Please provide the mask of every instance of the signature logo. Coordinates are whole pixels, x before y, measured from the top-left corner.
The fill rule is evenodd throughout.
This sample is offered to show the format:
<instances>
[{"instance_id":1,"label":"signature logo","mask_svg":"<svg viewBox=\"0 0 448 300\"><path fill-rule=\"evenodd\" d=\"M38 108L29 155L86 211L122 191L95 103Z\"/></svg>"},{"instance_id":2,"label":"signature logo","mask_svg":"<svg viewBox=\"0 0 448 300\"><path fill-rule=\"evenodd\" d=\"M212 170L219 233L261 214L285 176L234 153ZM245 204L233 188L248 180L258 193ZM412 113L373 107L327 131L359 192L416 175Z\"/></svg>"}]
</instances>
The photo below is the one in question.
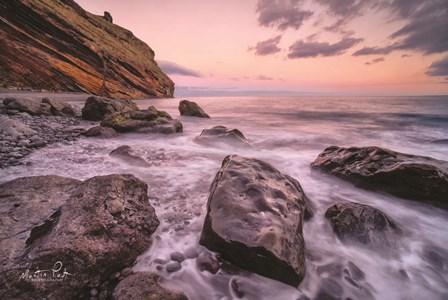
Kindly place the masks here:
<instances>
[{"instance_id":1,"label":"signature logo","mask_svg":"<svg viewBox=\"0 0 448 300\"><path fill-rule=\"evenodd\" d=\"M26 271L21 273L19 280L30 281L63 281L67 279L71 276L75 276L75 275L67 271L67 269L63 267L62 261L57 261L51 269L43 270L38 269L34 271L30 271L30 268L26 269Z\"/></svg>"}]
</instances>

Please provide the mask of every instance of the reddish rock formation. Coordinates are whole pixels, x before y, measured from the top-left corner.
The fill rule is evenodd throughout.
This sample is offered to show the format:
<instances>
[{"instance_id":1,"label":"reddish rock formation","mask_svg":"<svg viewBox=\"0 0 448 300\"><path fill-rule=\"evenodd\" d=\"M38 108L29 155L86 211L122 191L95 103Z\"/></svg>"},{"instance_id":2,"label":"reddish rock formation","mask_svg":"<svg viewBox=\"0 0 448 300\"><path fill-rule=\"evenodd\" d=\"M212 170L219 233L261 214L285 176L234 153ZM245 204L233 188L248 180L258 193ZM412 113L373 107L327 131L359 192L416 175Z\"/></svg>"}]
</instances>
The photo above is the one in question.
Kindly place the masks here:
<instances>
[{"instance_id":1,"label":"reddish rock formation","mask_svg":"<svg viewBox=\"0 0 448 300\"><path fill-rule=\"evenodd\" d=\"M174 84L168 76L161 71L154 59L154 51L129 31L108 21L102 16L98 16L88 13L72 0L16 0L0 2L0 72L3 76L0 80L0 87L12 87L39 90L82 92L118 98L153 97L172 97L174 90Z\"/></svg>"}]
</instances>

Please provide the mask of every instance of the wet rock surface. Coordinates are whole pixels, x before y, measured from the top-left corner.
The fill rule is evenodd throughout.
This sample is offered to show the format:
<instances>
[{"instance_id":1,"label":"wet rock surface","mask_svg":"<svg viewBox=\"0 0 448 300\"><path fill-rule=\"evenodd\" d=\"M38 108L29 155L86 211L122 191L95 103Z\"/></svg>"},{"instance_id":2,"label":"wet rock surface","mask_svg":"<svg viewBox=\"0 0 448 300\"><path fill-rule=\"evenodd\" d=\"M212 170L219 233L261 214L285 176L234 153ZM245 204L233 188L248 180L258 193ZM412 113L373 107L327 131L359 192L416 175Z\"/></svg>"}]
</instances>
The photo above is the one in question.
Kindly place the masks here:
<instances>
[{"instance_id":1,"label":"wet rock surface","mask_svg":"<svg viewBox=\"0 0 448 300\"><path fill-rule=\"evenodd\" d=\"M83 108L82 109L82 118L85 120L95 121L99 121L103 120L105 116L115 113L136 110L138 110L138 106L133 101L129 100L119 100L92 96L87 99Z\"/></svg>"},{"instance_id":2,"label":"wet rock surface","mask_svg":"<svg viewBox=\"0 0 448 300\"><path fill-rule=\"evenodd\" d=\"M185 100L181 100L178 107L179 111L182 116L188 116L204 118L210 118L210 116L206 113L203 110L196 102Z\"/></svg>"},{"instance_id":3,"label":"wet rock surface","mask_svg":"<svg viewBox=\"0 0 448 300\"><path fill-rule=\"evenodd\" d=\"M237 129L230 129L224 126L215 126L209 129L204 129L200 135L194 139L199 143L210 145L222 143L234 146L238 146L251 147L250 143L248 141L242 132Z\"/></svg>"},{"instance_id":4,"label":"wet rock surface","mask_svg":"<svg viewBox=\"0 0 448 300\"><path fill-rule=\"evenodd\" d=\"M135 110L115 113L107 115L101 123L101 126L110 127L121 133L129 132L146 133L156 133L169 134L183 131L182 123L178 120L173 120L171 116L166 112L157 110L154 106L152 106L145 110Z\"/></svg>"},{"instance_id":5,"label":"wet rock surface","mask_svg":"<svg viewBox=\"0 0 448 300\"><path fill-rule=\"evenodd\" d=\"M118 136L118 133L112 128L100 126L95 126L90 128L85 132L85 136L90 137L95 137L105 139L113 138Z\"/></svg>"},{"instance_id":6,"label":"wet rock surface","mask_svg":"<svg viewBox=\"0 0 448 300\"><path fill-rule=\"evenodd\" d=\"M385 192L403 198L432 204L447 209L448 205L448 162L434 159L427 157L405 154L382 148L376 147L357 147L345 148L333 146L324 150L311 165L311 168L340 178L348 181L360 187Z\"/></svg>"},{"instance_id":7,"label":"wet rock surface","mask_svg":"<svg viewBox=\"0 0 448 300\"><path fill-rule=\"evenodd\" d=\"M132 175L109 175L96 177L81 182L73 179L54 176L43 176L20 178L0 185L1 216L0 231L2 233L1 256L2 275L0 281L0 297L5 299L26 298L87 298L94 293L106 299L119 279L125 278L124 272L150 244L151 235L160 223L148 201L147 185ZM21 278L21 274L35 275L38 270L47 270L46 278L58 276L59 280L34 280L26 275ZM119 271L119 276L112 276Z\"/></svg>"},{"instance_id":8,"label":"wet rock surface","mask_svg":"<svg viewBox=\"0 0 448 300\"><path fill-rule=\"evenodd\" d=\"M83 134L84 130L80 125L79 118L67 115L31 115L28 113L4 108L0 110L0 168L23 164L23 159L35 149L43 146L60 142L69 142L77 140ZM64 104L61 104L61 112L64 111ZM34 99L29 101L37 103ZM75 113L76 108L71 107Z\"/></svg>"},{"instance_id":9,"label":"wet rock surface","mask_svg":"<svg viewBox=\"0 0 448 300\"><path fill-rule=\"evenodd\" d=\"M128 145L124 145L117 148L110 152L110 156L116 157L132 165L138 166L142 166L149 165L146 160L138 155L136 151L129 146Z\"/></svg>"},{"instance_id":10,"label":"wet rock surface","mask_svg":"<svg viewBox=\"0 0 448 300\"><path fill-rule=\"evenodd\" d=\"M137 299L146 300L144 299L151 300L161 299L168 300L186 300L188 299L184 294L173 291L168 290L162 287L159 283L160 278L157 275L146 272L138 272L129 276L118 284L113 292L112 299L119 300Z\"/></svg>"},{"instance_id":11,"label":"wet rock surface","mask_svg":"<svg viewBox=\"0 0 448 300\"><path fill-rule=\"evenodd\" d=\"M388 216L376 208L362 204L350 202L351 203L338 203L330 207L326 210L325 217L329 220L336 235L342 240L348 240L357 242L377 248L381 249L391 247L396 244L400 231Z\"/></svg>"},{"instance_id":12,"label":"wet rock surface","mask_svg":"<svg viewBox=\"0 0 448 300\"><path fill-rule=\"evenodd\" d=\"M199 243L213 251L220 253L223 259L242 268L296 287L303 278L305 271L304 240L302 234L302 224L305 207L306 197L299 183L291 178L284 175L270 165L260 160L241 157L236 155L232 155L225 158L212 184L207 205L207 212Z\"/></svg>"}]
</instances>

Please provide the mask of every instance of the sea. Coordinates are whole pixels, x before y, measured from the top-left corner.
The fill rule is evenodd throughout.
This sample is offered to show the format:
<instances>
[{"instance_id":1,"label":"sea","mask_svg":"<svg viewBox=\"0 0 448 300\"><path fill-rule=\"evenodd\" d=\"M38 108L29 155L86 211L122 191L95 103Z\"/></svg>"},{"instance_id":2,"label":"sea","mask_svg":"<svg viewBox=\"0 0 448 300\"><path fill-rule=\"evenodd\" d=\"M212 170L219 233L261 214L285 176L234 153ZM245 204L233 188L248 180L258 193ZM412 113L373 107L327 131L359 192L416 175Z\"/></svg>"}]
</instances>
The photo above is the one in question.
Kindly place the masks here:
<instances>
[{"instance_id":1,"label":"sea","mask_svg":"<svg viewBox=\"0 0 448 300\"><path fill-rule=\"evenodd\" d=\"M341 180L310 171L310 164L327 146L379 146L405 153L426 156L441 160L448 160L448 96L376 97L320 96L270 97L200 97L187 99L196 102L210 115L210 119L180 116L177 106L181 98L135 100L141 109L153 105L181 120L184 129L183 133L170 135L152 134L123 134L118 138L106 140L83 138L77 141L51 145L35 151L24 159L30 166L16 166L1 170L0 183L22 176L53 174L80 179L115 173L131 173L147 183L150 203L155 208L160 224L145 252L137 260L133 270L156 272L162 279L162 285L182 291L191 299L270 299L448 299L448 212L431 206L372 191L363 190ZM205 215L210 186L225 157L232 154L260 159L298 180L309 198L316 206L314 217L304 224L303 232L306 245L307 269L305 278L297 288L252 273L222 270L215 275L198 269L195 259L186 259L178 272L170 273L158 266L160 261L169 261L171 253L195 250L199 252L208 251L198 243ZM337 238L324 216L326 209L337 202L355 202L374 206L388 215L401 230L396 246L385 252L357 244L342 242ZM228 145L202 145L194 140L203 130L217 125L240 129L251 144L251 148ZM108 154L120 145L128 145L148 161L148 165L134 166ZM82 107L87 96L65 96L61 99ZM354 265L359 272L356 282L346 276L348 267ZM89 121L82 126L92 126ZM329 295L335 298L324 298Z\"/></svg>"}]
</instances>

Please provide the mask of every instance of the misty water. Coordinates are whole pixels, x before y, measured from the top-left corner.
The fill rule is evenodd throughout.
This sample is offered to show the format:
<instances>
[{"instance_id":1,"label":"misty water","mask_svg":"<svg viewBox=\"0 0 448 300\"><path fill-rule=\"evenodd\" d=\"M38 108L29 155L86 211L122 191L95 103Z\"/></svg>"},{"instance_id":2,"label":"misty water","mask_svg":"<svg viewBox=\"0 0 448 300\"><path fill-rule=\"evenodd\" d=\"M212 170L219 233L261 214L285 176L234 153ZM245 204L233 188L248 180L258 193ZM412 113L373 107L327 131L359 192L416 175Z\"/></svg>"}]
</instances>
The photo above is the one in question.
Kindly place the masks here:
<instances>
[{"instance_id":1,"label":"misty water","mask_svg":"<svg viewBox=\"0 0 448 300\"><path fill-rule=\"evenodd\" d=\"M310 171L309 164L328 146L381 146L401 152L448 160L448 97L226 97L207 98L192 98L213 118L205 119L179 116L177 108L179 99L139 100L138 105L142 108L154 105L182 121L185 131L181 134L166 135L148 134L127 134L111 140L83 138L73 143L51 145L33 153L24 160L32 164L2 169L1 182L24 176L54 174L81 179L113 173L131 173L148 183L149 202L154 206L161 224L153 236L152 244L136 263L133 270L155 272L163 278L163 285L183 291L190 299L235 299L239 297L231 287L236 282L244 299L299 299L303 294L312 299L324 288L336 297L357 299L448 299L448 212L423 204L357 188L345 182ZM315 216L304 224L307 258L307 270L305 278L298 289L251 273L222 270L215 275L199 271L194 258L182 262L180 271L168 274L164 269L158 270L156 260L169 261L171 252L195 249L199 252L208 251L198 244L206 209L209 187L225 156L234 154L261 159L298 180L316 208ZM403 230L393 249L385 251L339 241L324 216L325 210L334 203L350 201L371 205L385 212ZM194 139L204 129L219 125L241 130L252 144L252 148L239 148L225 145L207 146L196 143ZM108 155L114 149L122 145L129 145L148 161L148 165L134 166ZM344 274L357 267L365 274L356 282L351 281ZM76 100L71 103L82 106L83 102ZM92 126L88 121L83 126Z\"/></svg>"}]
</instances>

